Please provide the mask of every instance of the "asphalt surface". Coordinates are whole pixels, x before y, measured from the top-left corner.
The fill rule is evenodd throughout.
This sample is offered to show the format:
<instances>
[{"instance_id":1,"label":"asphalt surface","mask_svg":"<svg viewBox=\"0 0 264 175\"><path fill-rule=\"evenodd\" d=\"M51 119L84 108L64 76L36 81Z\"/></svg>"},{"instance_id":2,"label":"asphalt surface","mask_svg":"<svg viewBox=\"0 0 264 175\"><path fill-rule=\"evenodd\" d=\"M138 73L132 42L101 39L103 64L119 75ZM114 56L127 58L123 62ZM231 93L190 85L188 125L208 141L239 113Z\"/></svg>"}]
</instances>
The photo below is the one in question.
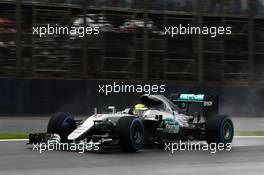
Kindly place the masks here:
<instances>
[{"instance_id":1,"label":"asphalt surface","mask_svg":"<svg viewBox=\"0 0 264 175\"><path fill-rule=\"evenodd\" d=\"M85 175L91 175L95 174L102 175L136 175L140 174L145 175L158 175L187 174L196 175L200 174L207 175L229 175L264 175L264 138L252 138L236 137L231 151L223 151L212 154L207 151L178 151L172 154L168 151L157 149L144 149L137 153L123 153L118 150L111 150L106 152L96 153L87 152L82 154L76 152L48 151L41 154L37 151L32 150L33 147L29 145L25 145L25 142L0 142L0 175L45 175L49 174L56 175Z\"/></svg>"},{"instance_id":2,"label":"asphalt surface","mask_svg":"<svg viewBox=\"0 0 264 175\"><path fill-rule=\"evenodd\" d=\"M39 116L31 117L2 117L4 116L0 117L0 133L13 132L45 132L47 127L48 121L50 117L49 116L43 117L37 117ZM234 124L235 130L238 131L251 131L264 130L264 117L262 118L254 118L250 117L246 118L240 117L233 117L232 119ZM85 117L80 116L82 117L77 117L77 119L85 119Z\"/></svg>"}]
</instances>

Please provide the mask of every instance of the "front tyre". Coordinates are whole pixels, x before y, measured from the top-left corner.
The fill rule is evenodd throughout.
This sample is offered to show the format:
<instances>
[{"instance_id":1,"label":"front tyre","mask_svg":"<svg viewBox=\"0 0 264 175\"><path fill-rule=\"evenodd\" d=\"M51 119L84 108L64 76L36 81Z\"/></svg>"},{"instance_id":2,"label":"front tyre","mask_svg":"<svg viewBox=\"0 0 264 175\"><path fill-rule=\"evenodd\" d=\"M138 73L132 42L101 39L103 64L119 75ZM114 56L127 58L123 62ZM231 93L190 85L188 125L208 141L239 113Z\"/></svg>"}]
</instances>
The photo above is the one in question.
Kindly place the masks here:
<instances>
[{"instance_id":1,"label":"front tyre","mask_svg":"<svg viewBox=\"0 0 264 175\"><path fill-rule=\"evenodd\" d=\"M47 133L56 134L57 134L60 136L61 142L67 142L68 140L67 138L69 134L75 130L76 128L76 123L74 119L69 113L59 112L60 113L56 113L50 118L47 129Z\"/></svg>"},{"instance_id":2,"label":"front tyre","mask_svg":"<svg viewBox=\"0 0 264 175\"><path fill-rule=\"evenodd\" d=\"M219 144L220 143L226 144L232 142L234 134L234 128L232 120L228 117L230 116L222 115L218 115L220 116L213 117L207 120L206 123L206 127L205 132L206 136L206 140L208 144L215 143Z\"/></svg>"},{"instance_id":3,"label":"front tyre","mask_svg":"<svg viewBox=\"0 0 264 175\"><path fill-rule=\"evenodd\" d=\"M125 152L135 152L139 150L142 146L144 141L144 128L142 123L140 119L136 117L132 116L126 116L119 119L116 126L117 128L117 133L120 137L120 142L119 140L120 148L121 150Z\"/></svg>"}]
</instances>

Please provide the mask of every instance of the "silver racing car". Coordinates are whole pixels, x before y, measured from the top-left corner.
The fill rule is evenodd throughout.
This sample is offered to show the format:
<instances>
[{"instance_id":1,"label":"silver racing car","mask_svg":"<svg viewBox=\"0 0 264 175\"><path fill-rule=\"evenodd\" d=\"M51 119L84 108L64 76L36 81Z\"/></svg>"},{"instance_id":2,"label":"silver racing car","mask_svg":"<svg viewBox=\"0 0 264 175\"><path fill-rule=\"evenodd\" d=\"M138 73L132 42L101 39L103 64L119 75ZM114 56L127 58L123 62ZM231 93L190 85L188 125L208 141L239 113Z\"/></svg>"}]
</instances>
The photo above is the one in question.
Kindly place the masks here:
<instances>
[{"instance_id":1,"label":"silver racing car","mask_svg":"<svg viewBox=\"0 0 264 175\"><path fill-rule=\"evenodd\" d=\"M96 143L100 143L100 149L117 147L126 152L134 152L139 150L145 145L156 145L163 146L167 143L182 141L207 141L207 143L221 143L226 144L232 142L234 133L233 124L229 116L223 115L218 115L218 101L217 97L203 94L172 94L170 100L162 95L145 95L141 96L141 103L122 111L117 112L114 106L108 107L110 111L107 113L97 113L95 109L94 114L81 121L75 120L71 114L62 112L57 113L50 118L47 129L47 133L33 133L29 135L29 143L32 144L47 142L55 139L57 142L64 143Z\"/></svg>"}]
</instances>

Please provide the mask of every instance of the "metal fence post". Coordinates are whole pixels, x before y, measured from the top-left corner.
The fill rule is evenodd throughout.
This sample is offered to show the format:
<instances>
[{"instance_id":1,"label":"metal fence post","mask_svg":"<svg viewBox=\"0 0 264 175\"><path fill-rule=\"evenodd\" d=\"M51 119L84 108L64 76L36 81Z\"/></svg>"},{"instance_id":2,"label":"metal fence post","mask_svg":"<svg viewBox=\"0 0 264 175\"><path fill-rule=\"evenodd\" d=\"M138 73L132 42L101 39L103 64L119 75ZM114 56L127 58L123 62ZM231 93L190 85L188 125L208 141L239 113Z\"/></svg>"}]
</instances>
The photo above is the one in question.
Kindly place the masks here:
<instances>
[{"instance_id":1,"label":"metal fence post","mask_svg":"<svg viewBox=\"0 0 264 175\"><path fill-rule=\"evenodd\" d=\"M144 41L143 45L144 49L143 47L143 78L144 80L148 80L149 74L148 76L149 72L149 55L148 51L149 47L149 36L147 27L148 25L149 11L148 13L149 9L149 0L144 0L144 22L143 39L143 43Z\"/></svg>"},{"instance_id":2,"label":"metal fence post","mask_svg":"<svg viewBox=\"0 0 264 175\"><path fill-rule=\"evenodd\" d=\"M17 0L16 3L16 75L17 77L21 77L21 61L22 63L21 58L21 32L22 34L21 27L21 0Z\"/></svg>"},{"instance_id":3,"label":"metal fence post","mask_svg":"<svg viewBox=\"0 0 264 175\"><path fill-rule=\"evenodd\" d=\"M198 38L198 65L197 63L198 71L198 81L199 83L203 83L204 79L204 71L203 73L204 65L203 67L204 62L203 57L203 39L202 35L199 35ZM197 3L198 25L201 29L202 26L203 20L202 12L203 12L202 4L202 0L198 0Z\"/></svg>"},{"instance_id":4,"label":"metal fence post","mask_svg":"<svg viewBox=\"0 0 264 175\"><path fill-rule=\"evenodd\" d=\"M82 54L82 62L83 64L82 69L83 73L82 71L83 77L84 79L87 78L87 72L88 74L87 67L87 62L88 64L87 59L87 39L86 35L83 39L82 50L83 51ZM83 0L83 9L82 13L83 17L83 23L85 29L87 26L86 18L87 8L87 1L85 0Z\"/></svg>"}]
</instances>

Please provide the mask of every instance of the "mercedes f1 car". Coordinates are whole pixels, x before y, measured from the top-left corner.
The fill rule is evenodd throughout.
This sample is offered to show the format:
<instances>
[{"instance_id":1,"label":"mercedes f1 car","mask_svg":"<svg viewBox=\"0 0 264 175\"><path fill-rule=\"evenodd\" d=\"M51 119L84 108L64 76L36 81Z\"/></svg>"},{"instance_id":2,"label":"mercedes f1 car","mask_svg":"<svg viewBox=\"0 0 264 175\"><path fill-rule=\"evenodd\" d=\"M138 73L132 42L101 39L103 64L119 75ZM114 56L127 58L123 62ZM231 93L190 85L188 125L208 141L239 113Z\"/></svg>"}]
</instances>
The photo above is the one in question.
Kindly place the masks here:
<instances>
[{"instance_id":1,"label":"mercedes f1 car","mask_svg":"<svg viewBox=\"0 0 264 175\"><path fill-rule=\"evenodd\" d=\"M108 107L112 112L98 114L96 111L93 115L82 121L76 121L70 113L56 113L49 121L47 129L47 133L35 133L29 135L29 144L40 143L46 142L55 138L59 143L76 143L87 142L100 143L100 149L118 147L122 150L128 152L135 152L142 148L143 145L163 145L167 143L182 141L207 141L207 143L221 143L226 144L232 142L234 131L233 124L229 116L223 115L218 115L218 101L217 97L201 94L172 94L170 100L162 95L145 95L141 96L141 103L132 108L117 112L114 106Z\"/></svg>"}]
</instances>

